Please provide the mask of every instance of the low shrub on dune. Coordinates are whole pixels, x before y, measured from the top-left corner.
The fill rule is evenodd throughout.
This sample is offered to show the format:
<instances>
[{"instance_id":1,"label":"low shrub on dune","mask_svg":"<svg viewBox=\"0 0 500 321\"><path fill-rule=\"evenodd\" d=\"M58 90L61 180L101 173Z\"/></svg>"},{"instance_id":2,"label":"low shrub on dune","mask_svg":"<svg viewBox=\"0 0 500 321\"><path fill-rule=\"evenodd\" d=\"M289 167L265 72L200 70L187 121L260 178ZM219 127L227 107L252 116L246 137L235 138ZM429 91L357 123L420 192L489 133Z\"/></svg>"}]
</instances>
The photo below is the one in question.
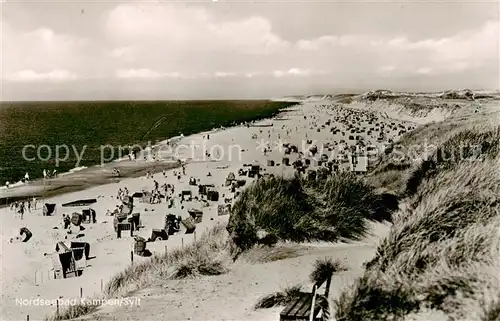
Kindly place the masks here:
<instances>
[{"instance_id":1,"label":"low shrub on dune","mask_svg":"<svg viewBox=\"0 0 500 321\"><path fill-rule=\"evenodd\" d=\"M259 230L264 230L268 234L274 235L281 239L296 241L302 241L310 239L309 230L302 228L309 224L311 219L310 214L313 209L309 197L305 191L300 180L295 178L287 179L280 177L274 177L267 179L260 179L243 191L232 209L227 229L231 236L235 252L248 250L259 241Z\"/></svg>"},{"instance_id":2,"label":"low shrub on dune","mask_svg":"<svg viewBox=\"0 0 500 321\"><path fill-rule=\"evenodd\" d=\"M244 191L233 207L227 228L233 245L233 255L237 256L244 251L259 243L262 234L271 235L278 240L295 242L318 241L358 240L367 234L368 226L367 220L377 221L390 220L390 214L397 206L397 199L391 198L389 194L383 195L377 194L374 188L367 184L360 178L350 173L341 173L321 180L304 180L296 178L273 177L256 181Z\"/></svg>"}]
</instances>

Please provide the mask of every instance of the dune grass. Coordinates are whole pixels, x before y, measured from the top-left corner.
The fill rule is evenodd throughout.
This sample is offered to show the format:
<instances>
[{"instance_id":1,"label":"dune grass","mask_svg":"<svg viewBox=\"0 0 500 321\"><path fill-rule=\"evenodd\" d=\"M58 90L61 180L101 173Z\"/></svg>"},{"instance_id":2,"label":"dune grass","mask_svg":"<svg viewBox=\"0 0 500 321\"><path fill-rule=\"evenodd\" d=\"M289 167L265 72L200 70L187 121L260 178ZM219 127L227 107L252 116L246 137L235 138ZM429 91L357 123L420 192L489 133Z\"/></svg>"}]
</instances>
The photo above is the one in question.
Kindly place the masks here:
<instances>
[{"instance_id":1,"label":"dune grass","mask_svg":"<svg viewBox=\"0 0 500 321\"><path fill-rule=\"evenodd\" d=\"M217 275L225 273L227 269L228 258L226 248L227 236L225 230L225 226L218 224L214 228L203 234L197 242L188 245L183 248L177 248L163 255L155 256L148 261L143 263L131 266L111 279L107 284L105 291L106 295L112 297L119 295L123 295L145 287L161 280L166 280L179 279L204 275Z\"/></svg>"},{"instance_id":2,"label":"dune grass","mask_svg":"<svg viewBox=\"0 0 500 321\"><path fill-rule=\"evenodd\" d=\"M393 215L393 226L388 237L379 244L375 257L366 264L366 271L351 288L344 291L334 302L337 320L396 320L425 309L442 312L449 318L456 320L497 320L500 289L498 270L500 266L500 179L498 172L500 157L498 152L499 134L498 128L462 128L462 132L454 132L446 137L429 160L431 166L418 164L412 167L406 183L406 207ZM474 146L480 149L463 148L460 155L460 146ZM482 157L472 157L474 151L479 151Z\"/></svg>"},{"instance_id":3,"label":"dune grass","mask_svg":"<svg viewBox=\"0 0 500 321\"><path fill-rule=\"evenodd\" d=\"M236 257L259 243L260 238L259 234L273 235L277 240L294 242L319 241L358 240L367 234L368 226L367 220L377 221L390 220L390 213L397 208L397 199L376 193L374 188L367 184L360 178L350 173L340 173L327 178L313 181L296 178L286 178L278 176L258 180L243 191L233 207L227 228L233 245L231 253Z\"/></svg>"},{"instance_id":4,"label":"dune grass","mask_svg":"<svg viewBox=\"0 0 500 321\"><path fill-rule=\"evenodd\" d=\"M259 263L265 263L288 259L297 257L301 256L309 251L309 247L291 243L289 244L277 244L274 246L256 246L252 248L244 253L239 257L239 261L244 261L252 264Z\"/></svg>"},{"instance_id":5,"label":"dune grass","mask_svg":"<svg viewBox=\"0 0 500 321\"><path fill-rule=\"evenodd\" d=\"M55 313L44 318L44 321L50 321L69 320L93 313L100 307L100 303L93 303L93 300L89 300L89 303L85 304L70 305L63 308L61 310L59 313Z\"/></svg>"},{"instance_id":6,"label":"dune grass","mask_svg":"<svg viewBox=\"0 0 500 321\"><path fill-rule=\"evenodd\" d=\"M421 183L426 180L443 171L450 170L464 162L474 162L479 161L485 158L493 158L497 156L499 152L500 132L500 126L488 131L468 130L464 130L454 135L438 147L428 158L423 160L411 173L407 181L405 192L407 196L411 196L416 193Z\"/></svg>"},{"instance_id":7,"label":"dune grass","mask_svg":"<svg viewBox=\"0 0 500 321\"><path fill-rule=\"evenodd\" d=\"M284 289L278 292L271 294L265 296L259 299L254 308L255 309L266 309L281 306L285 306L295 298L302 290L302 285L295 285L293 286L285 287Z\"/></svg>"},{"instance_id":8,"label":"dune grass","mask_svg":"<svg viewBox=\"0 0 500 321\"><path fill-rule=\"evenodd\" d=\"M171 280L182 279L206 275L219 275L227 272L231 262L229 253L227 250L227 235L226 228L223 224L218 224L210 230L202 235L199 240L182 248L178 248L165 254L154 256L149 260L142 263L131 266L113 277L106 285L103 298L108 298L125 297L136 291L158 283L160 280ZM98 303L94 304L79 304L62 308L58 315L54 314L46 317L45 321L60 320L68 320L95 312L99 307Z\"/></svg>"},{"instance_id":9,"label":"dune grass","mask_svg":"<svg viewBox=\"0 0 500 321\"><path fill-rule=\"evenodd\" d=\"M483 133L497 130L498 126L498 115L473 114L469 115L458 115L441 122L426 124L404 134L393 147L393 150L381 156L373 170L367 175L367 182L378 188L384 188L397 195L404 196L407 188L407 183L408 179L417 168L414 165L417 160L423 158L437 159L438 155L436 149L448 140L450 140L450 145L444 148L444 153L453 143L452 137L456 136L454 140L460 140L463 145L474 145L478 141L473 138L478 138ZM455 146L456 150L460 150L460 146Z\"/></svg>"}]
</instances>

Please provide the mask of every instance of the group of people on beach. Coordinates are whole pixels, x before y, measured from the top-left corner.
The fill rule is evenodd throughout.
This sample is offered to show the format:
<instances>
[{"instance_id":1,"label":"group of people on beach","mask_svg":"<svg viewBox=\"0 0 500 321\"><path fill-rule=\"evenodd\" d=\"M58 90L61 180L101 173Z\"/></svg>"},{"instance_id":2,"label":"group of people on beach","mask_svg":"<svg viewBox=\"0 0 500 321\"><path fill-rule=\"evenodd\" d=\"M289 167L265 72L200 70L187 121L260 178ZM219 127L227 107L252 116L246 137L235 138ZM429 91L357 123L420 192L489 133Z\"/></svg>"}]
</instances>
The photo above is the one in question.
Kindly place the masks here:
<instances>
[{"instance_id":1,"label":"group of people on beach","mask_svg":"<svg viewBox=\"0 0 500 321\"><path fill-rule=\"evenodd\" d=\"M43 177L44 179L53 178L57 177L57 170L48 171L44 169L43 172Z\"/></svg>"},{"instance_id":2,"label":"group of people on beach","mask_svg":"<svg viewBox=\"0 0 500 321\"><path fill-rule=\"evenodd\" d=\"M146 174L146 179L151 179L153 184L150 190L144 188L142 191L143 195L149 195L149 202L153 204L157 203L161 203L163 199L168 203L170 207L174 206L175 202L175 186L171 184L164 183L160 185L159 181L154 177L154 170L149 170ZM127 187L120 187L117 192L116 199L122 201L127 200L130 195L130 193ZM186 176L186 169L185 164L182 164L180 170L174 170L173 175L179 180L184 176ZM162 173L163 178L166 179L167 177L167 171L163 168ZM112 212L108 211L107 215L112 215Z\"/></svg>"},{"instance_id":3,"label":"group of people on beach","mask_svg":"<svg viewBox=\"0 0 500 321\"><path fill-rule=\"evenodd\" d=\"M129 197L129 191L127 187L126 187L122 190L120 187L117 194L117 199L121 200L122 201Z\"/></svg>"},{"instance_id":4,"label":"group of people on beach","mask_svg":"<svg viewBox=\"0 0 500 321\"><path fill-rule=\"evenodd\" d=\"M15 212L15 213L20 215L20 219L23 219L25 211L26 212L27 211L31 213L31 210L36 210L37 204L37 198L33 198L28 200L24 201L13 202L10 207L10 210Z\"/></svg>"},{"instance_id":5,"label":"group of people on beach","mask_svg":"<svg viewBox=\"0 0 500 321\"><path fill-rule=\"evenodd\" d=\"M45 168L42 173L44 180L49 178L53 178L57 177L57 170L47 171ZM27 183L30 181L30 176L28 172L26 172L24 176L20 181L21 182L26 184ZM6 181L5 184L5 186L8 190L11 186L11 185L10 181Z\"/></svg>"}]
</instances>

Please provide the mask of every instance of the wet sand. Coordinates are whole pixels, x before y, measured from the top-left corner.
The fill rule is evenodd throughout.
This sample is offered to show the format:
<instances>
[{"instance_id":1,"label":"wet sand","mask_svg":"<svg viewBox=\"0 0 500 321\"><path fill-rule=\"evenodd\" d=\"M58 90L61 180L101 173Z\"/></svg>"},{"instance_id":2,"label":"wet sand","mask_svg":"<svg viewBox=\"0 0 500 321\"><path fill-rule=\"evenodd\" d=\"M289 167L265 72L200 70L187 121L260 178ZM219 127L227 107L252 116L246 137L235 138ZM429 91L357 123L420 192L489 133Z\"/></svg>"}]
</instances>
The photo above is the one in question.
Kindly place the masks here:
<instances>
[{"instance_id":1,"label":"wet sand","mask_svg":"<svg viewBox=\"0 0 500 321\"><path fill-rule=\"evenodd\" d=\"M80 171L66 174L52 179L32 181L24 185L0 191L0 207L4 207L13 202L34 198L43 199L68 193L84 190L96 186L114 183L118 183L124 179L145 176L148 172L157 173L176 168L180 166L179 162L175 161L159 161L155 162L147 161L121 161L108 164L102 167L97 166L86 168ZM113 175L113 168L117 168L120 172L120 178Z\"/></svg>"}]
</instances>

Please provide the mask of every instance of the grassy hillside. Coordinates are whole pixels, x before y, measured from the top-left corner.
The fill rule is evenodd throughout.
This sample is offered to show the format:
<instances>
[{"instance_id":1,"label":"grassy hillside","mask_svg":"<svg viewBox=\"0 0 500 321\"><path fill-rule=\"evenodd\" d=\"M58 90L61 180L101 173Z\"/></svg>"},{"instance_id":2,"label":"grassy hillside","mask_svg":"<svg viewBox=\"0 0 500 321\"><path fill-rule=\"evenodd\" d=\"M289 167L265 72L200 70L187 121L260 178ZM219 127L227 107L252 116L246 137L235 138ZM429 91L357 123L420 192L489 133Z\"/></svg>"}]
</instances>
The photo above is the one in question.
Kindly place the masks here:
<instances>
[{"instance_id":1,"label":"grassy hillside","mask_svg":"<svg viewBox=\"0 0 500 321\"><path fill-rule=\"evenodd\" d=\"M406 141L421 142L443 131L453 129L441 139L437 148L429 157L404 169L392 169L385 171L380 167L372 176L379 177L392 171L402 197L406 197L406 207L394 214L390 235L379 245L376 256L366 264L366 272L351 289L344 292L335 302L336 318L340 320L392 320L427 310L437 311L454 320L499 320L500 283L498 279L500 239L498 232L500 225L500 178L498 174L500 127L491 128L483 117L484 126L477 126L482 122L476 118L473 130L462 121L450 120L445 123L426 126L407 136ZM384 166L391 163L386 160Z\"/></svg>"}]
</instances>

